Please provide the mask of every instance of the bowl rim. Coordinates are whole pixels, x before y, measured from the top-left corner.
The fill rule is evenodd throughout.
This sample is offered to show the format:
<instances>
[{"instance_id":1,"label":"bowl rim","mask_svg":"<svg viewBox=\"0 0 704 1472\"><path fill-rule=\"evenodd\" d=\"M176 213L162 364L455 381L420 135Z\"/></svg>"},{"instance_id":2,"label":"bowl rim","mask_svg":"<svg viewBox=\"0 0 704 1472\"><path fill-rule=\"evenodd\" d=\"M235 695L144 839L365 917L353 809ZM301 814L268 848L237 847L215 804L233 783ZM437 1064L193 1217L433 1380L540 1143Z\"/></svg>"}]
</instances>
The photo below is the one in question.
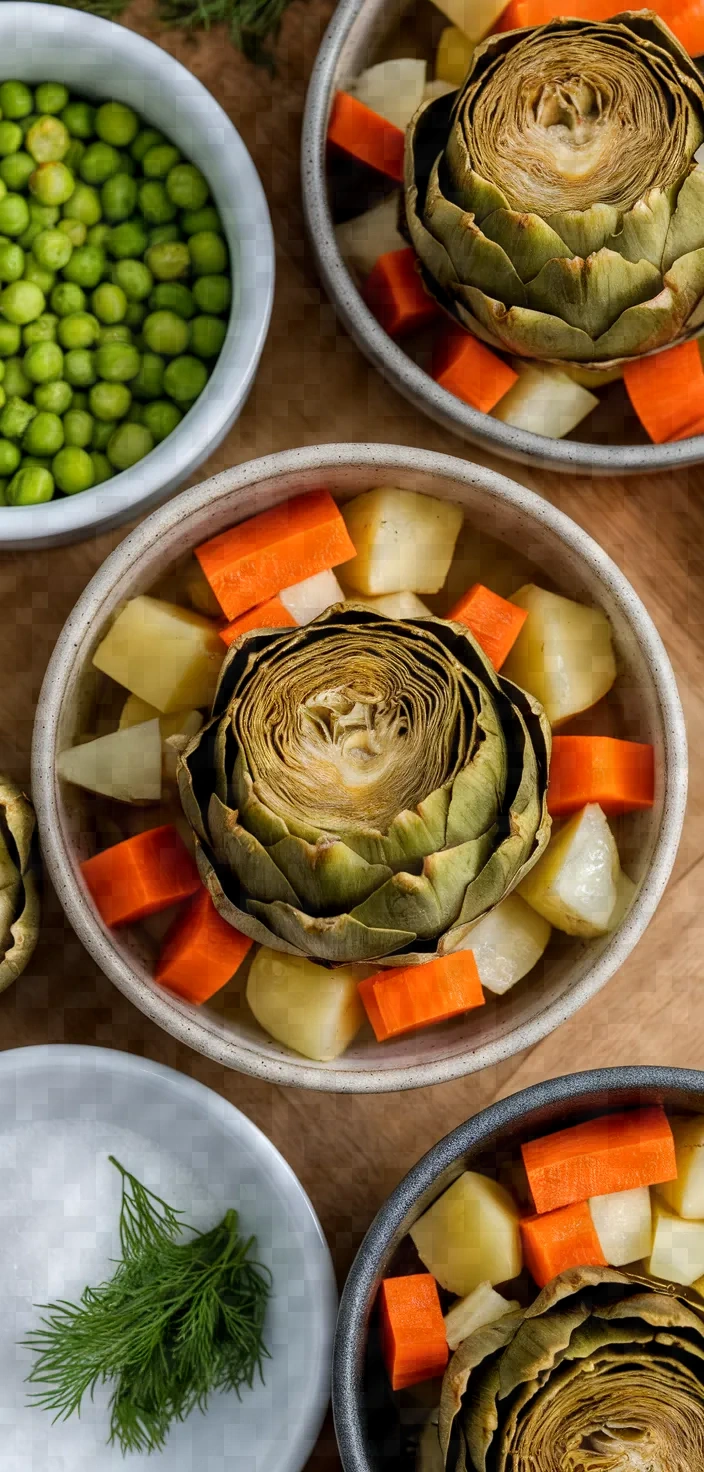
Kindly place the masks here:
<instances>
[{"instance_id":1,"label":"bowl rim","mask_svg":"<svg viewBox=\"0 0 704 1472\"><path fill-rule=\"evenodd\" d=\"M378 1472L367 1453L360 1401L368 1325L373 1299L389 1258L408 1229L405 1225L412 1210L448 1167L495 1135L544 1106L587 1102L592 1095L628 1095L643 1089L665 1094L672 1091L687 1092L704 1100L704 1071L646 1064L597 1068L547 1079L498 1100L464 1121L434 1144L405 1175L375 1215L356 1254L341 1295L334 1346L332 1403L335 1431L344 1472Z\"/></svg>"},{"instance_id":2,"label":"bowl rim","mask_svg":"<svg viewBox=\"0 0 704 1472\"><path fill-rule=\"evenodd\" d=\"M673 865L683 824L687 789L687 746L683 713L672 666L650 615L619 568L587 533L561 511L529 489L486 467L436 452L385 444L341 443L283 451L236 466L175 496L127 536L103 563L77 601L55 645L37 702L32 747L32 789L46 867L72 928L103 971L148 1017L174 1036L219 1063L272 1082L329 1092L378 1093L407 1089L448 1081L493 1065L540 1041L600 990L629 955L655 912ZM346 1071L291 1054L290 1058L268 1058L238 1040L225 1038L178 1011L169 996L145 985L117 952L74 874L72 854L61 827L59 785L55 775L54 754L65 686L87 627L99 621L106 594L134 569L144 544L151 548L209 503L228 498L236 501L237 493L257 482L304 471L325 472L373 464L375 473L399 470L442 476L467 485L479 485L490 499L510 504L516 512L545 525L579 560L610 585L646 657L662 716L664 736L664 788L662 817L648 869L626 923L616 930L585 976L565 994L501 1037L448 1058L380 1070L369 1067Z\"/></svg>"},{"instance_id":3,"label":"bowl rim","mask_svg":"<svg viewBox=\"0 0 704 1472\"><path fill-rule=\"evenodd\" d=\"M328 197L326 173L326 142L329 116L337 83L338 66L343 49L368 0L339 0L320 46L309 83L304 112L301 145L302 201L308 238L325 291L354 342L385 380L427 416L481 449L524 464L573 473L632 474L681 469L704 461L704 434L664 444L632 445L597 445L570 439L557 440L512 427L471 407L437 384L381 327L366 304L338 248Z\"/></svg>"},{"instance_id":4,"label":"bowl rim","mask_svg":"<svg viewBox=\"0 0 704 1472\"><path fill-rule=\"evenodd\" d=\"M81 49L94 48L105 53L119 53L126 68L139 57L162 87L186 93L199 128L224 139L221 150L231 179L237 178L248 203L247 230L238 235L236 222L227 234L237 236L239 295L245 294L245 308L238 317L236 306L228 319L227 337L207 386L176 429L136 466L87 491L35 507L0 508L0 548L18 550L72 541L102 532L142 513L167 496L221 440L248 398L266 340L273 307L275 267L274 238L267 200L255 164L237 128L214 96L193 73L167 51L139 33L89 12L28 0L16 0L11 7L0 7L0 35L14 34L23 26L30 37L40 31L44 39L74 34Z\"/></svg>"}]
</instances>

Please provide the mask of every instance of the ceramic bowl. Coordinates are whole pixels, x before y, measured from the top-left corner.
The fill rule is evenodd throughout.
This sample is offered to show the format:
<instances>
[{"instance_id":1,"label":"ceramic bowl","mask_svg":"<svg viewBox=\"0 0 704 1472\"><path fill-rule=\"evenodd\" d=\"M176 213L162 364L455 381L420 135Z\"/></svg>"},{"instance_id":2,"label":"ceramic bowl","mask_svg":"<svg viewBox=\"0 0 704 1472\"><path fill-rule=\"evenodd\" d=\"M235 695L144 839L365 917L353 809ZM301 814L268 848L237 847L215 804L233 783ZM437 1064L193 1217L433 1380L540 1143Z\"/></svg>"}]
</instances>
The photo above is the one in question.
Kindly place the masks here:
<instances>
[{"instance_id":1,"label":"ceramic bowl","mask_svg":"<svg viewBox=\"0 0 704 1472\"><path fill-rule=\"evenodd\" d=\"M643 1065L576 1073L544 1082L502 1100L463 1123L428 1152L403 1179L376 1216L363 1241L346 1282L339 1310L333 1368L333 1405L335 1426L344 1472L403 1472L409 1465L407 1442L413 1411L402 1417L389 1390L381 1361L373 1311L377 1290L401 1241L418 1218L464 1169L480 1170L492 1167L499 1156L512 1153L524 1141L607 1111L658 1103L673 1111L704 1112L704 1072Z\"/></svg>"},{"instance_id":2,"label":"ceramic bowl","mask_svg":"<svg viewBox=\"0 0 704 1472\"><path fill-rule=\"evenodd\" d=\"M175 431L138 464L95 489L34 507L0 508L0 548L29 548L73 541L118 525L143 513L170 495L219 444L241 411L252 384L267 333L273 299L274 247L268 208L258 174L243 141L221 107L199 81L164 50L129 29L65 6L30 3L0 5L0 53L3 59L3 75L34 83L47 78L60 80L80 94L97 99L114 98L133 106L149 123L162 130L207 177L226 230L233 270L233 305L226 341L206 388Z\"/></svg>"},{"instance_id":3,"label":"ceramic bowl","mask_svg":"<svg viewBox=\"0 0 704 1472\"><path fill-rule=\"evenodd\" d=\"M47 869L76 933L108 976L154 1021L191 1046L222 1063L277 1082L327 1090L376 1092L439 1082L478 1070L537 1042L588 1000L625 961L653 914L671 870L681 830L686 792L686 743L681 709L671 665L649 616L625 577L583 530L541 498L508 479L466 461L410 448L383 445L341 444L287 451L234 468L182 493L135 529L102 565L76 605L57 642L38 702L33 748L33 788ZM151 980L157 946L141 931L109 931L103 925L82 882L78 864L91 853L125 835L86 792L57 781L54 756L93 726L99 689L90 658L124 600L166 578L200 541L295 494L326 485L340 500L378 484L405 486L458 502L465 508L467 532L453 567L461 580L454 597L477 579L476 553L495 591L507 594L532 575L573 597L602 606L611 621L619 666L617 685L595 715L595 728L654 743L656 763L656 799L653 809L622 820L618 838L625 867L638 884L637 898L618 930L598 941L553 938L539 969L502 998L490 998L478 1014L379 1046L365 1032L335 1063L317 1064L286 1050L263 1034L243 1007L236 981L200 1010L178 1000ZM151 817L141 828L165 819Z\"/></svg>"}]
</instances>

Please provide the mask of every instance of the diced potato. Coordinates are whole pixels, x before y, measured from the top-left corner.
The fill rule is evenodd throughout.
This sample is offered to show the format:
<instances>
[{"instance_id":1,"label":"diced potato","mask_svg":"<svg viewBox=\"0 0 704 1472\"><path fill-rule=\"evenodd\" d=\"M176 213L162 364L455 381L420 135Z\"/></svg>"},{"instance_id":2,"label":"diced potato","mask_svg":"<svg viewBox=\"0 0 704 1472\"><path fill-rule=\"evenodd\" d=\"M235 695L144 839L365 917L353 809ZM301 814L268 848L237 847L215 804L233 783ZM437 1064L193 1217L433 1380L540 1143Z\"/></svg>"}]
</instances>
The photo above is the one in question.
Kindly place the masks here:
<instances>
[{"instance_id":1,"label":"diced potato","mask_svg":"<svg viewBox=\"0 0 704 1472\"><path fill-rule=\"evenodd\" d=\"M616 902L609 920L608 931L614 931L624 918L632 903L637 887L625 872L621 870L618 876Z\"/></svg>"},{"instance_id":2,"label":"diced potato","mask_svg":"<svg viewBox=\"0 0 704 1472\"><path fill-rule=\"evenodd\" d=\"M462 947L473 952L482 986L498 995L503 995L535 966L545 950L551 935L551 924L516 893L511 893L473 926Z\"/></svg>"},{"instance_id":3,"label":"diced potato","mask_svg":"<svg viewBox=\"0 0 704 1472\"><path fill-rule=\"evenodd\" d=\"M357 216L334 227L339 250L347 265L364 277L370 273L380 256L407 247L407 242L400 233L398 227L401 190L395 190L379 203Z\"/></svg>"},{"instance_id":4,"label":"diced potato","mask_svg":"<svg viewBox=\"0 0 704 1472\"><path fill-rule=\"evenodd\" d=\"M589 1198L589 1207L596 1232L605 1258L608 1264L616 1267L638 1262L649 1255L652 1242L652 1220L650 1192L648 1186Z\"/></svg>"},{"instance_id":5,"label":"diced potato","mask_svg":"<svg viewBox=\"0 0 704 1472\"><path fill-rule=\"evenodd\" d=\"M119 729L131 727L155 719L159 719L161 714L156 707L134 695L130 694L124 704L119 718Z\"/></svg>"},{"instance_id":6,"label":"diced potato","mask_svg":"<svg viewBox=\"0 0 704 1472\"><path fill-rule=\"evenodd\" d=\"M273 1038L307 1057L323 1062L332 1061L345 1051L356 1035L366 1017L357 989L362 974L358 967L341 967L332 971L306 959L291 956L262 947L255 957L249 973L247 988L247 1002L257 1021Z\"/></svg>"},{"instance_id":7,"label":"diced potato","mask_svg":"<svg viewBox=\"0 0 704 1472\"><path fill-rule=\"evenodd\" d=\"M493 409L491 416L510 426L550 438L560 439L569 433L598 405L598 398L559 369L550 365L524 364L520 365L518 379Z\"/></svg>"},{"instance_id":8,"label":"diced potato","mask_svg":"<svg viewBox=\"0 0 704 1472\"><path fill-rule=\"evenodd\" d=\"M358 554L343 567L342 579L351 590L374 596L397 592L436 593L443 587L463 518L462 509L452 502L393 487L381 487L363 493L341 507L343 518Z\"/></svg>"},{"instance_id":9,"label":"diced potato","mask_svg":"<svg viewBox=\"0 0 704 1472\"><path fill-rule=\"evenodd\" d=\"M325 570L307 579L280 592L279 598L300 627L307 624L332 605L344 601L344 594L332 570Z\"/></svg>"},{"instance_id":10,"label":"diced potato","mask_svg":"<svg viewBox=\"0 0 704 1472\"><path fill-rule=\"evenodd\" d=\"M121 611L93 657L94 666L163 713L172 713L185 708L207 707L211 705L224 655L224 648L215 625L203 616L174 604L143 595L129 601Z\"/></svg>"},{"instance_id":11,"label":"diced potato","mask_svg":"<svg viewBox=\"0 0 704 1472\"><path fill-rule=\"evenodd\" d=\"M677 1168L677 1180L658 1186L658 1194L673 1211L683 1218L689 1220L704 1219L704 1115L680 1118L676 1117L670 1119L674 1138Z\"/></svg>"},{"instance_id":12,"label":"diced potato","mask_svg":"<svg viewBox=\"0 0 704 1472\"><path fill-rule=\"evenodd\" d=\"M410 1234L424 1264L442 1286L461 1297L465 1297L485 1281L492 1285L517 1277L523 1265L517 1207L509 1193L498 1183L476 1172L467 1171L462 1174L419 1219L411 1229Z\"/></svg>"},{"instance_id":13,"label":"diced potato","mask_svg":"<svg viewBox=\"0 0 704 1472\"><path fill-rule=\"evenodd\" d=\"M453 84L438 79L434 79L426 83L424 90L423 97L424 102L432 101L457 90Z\"/></svg>"},{"instance_id":14,"label":"diced potato","mask_svg":"<svg viewBox=\"0 0 704 1472\"><path fill-rule=\"evenodd\" d=\"M453 1352L460 1343L476 1330L496 1321L519 1307L518 1301L507 1300L495 1291L488 1281L481 1283L466 1297L456 1302L445 1316L445 1323L448 1346Z\"/></svg>"},{"instance_id":15,"label":"diced potato","mask_svg":"<svg viewBox=\"0 0 704 1472\"><path fill-rule=\"evenodd\" d=\"M474 45L484 38L494 26L507 4L507 0L433 0L437 7L453 25L459 28Z\"/></svg>"},{"instance_id":16,"label":"diced potato","mask_svg":"<svg viewBox=\"0 0 704 1472\"><path fill-rule=\"evenodd\" d=\"M426 61L416 58L399 58L380 62L362 72L348 90L362 103L400 129L405 130L421 103L426 79Z\"/></svg>"},{"instance_id":17,"label":"diced potato","mask_svg":"<svg viewBox=\"0 0 704 1472\"><path fill-rule=\"evenodd\" d=\"M502 675L530 692L540 700L551 723L557 725L593 705L604 696L613 684L617 674L609 622L602 611L549 592L533 584L528 584L513 595L510 601L528 610L529 615L502 668Z\"/></svg>"},{"instance_id":18,"label":"diced potato","mask_svg":"<svg viewBox=\"0 0 704 1472\"><path fill-rule=\"evenodd\" d=\"M455 90L462 85L470 64L475 47L465 33L456 24L443 28L437 48L435 62L435 80L450 84Z\"/></svg>"},{"instance_id":19,"label":"diced potato","mask_svg":"<svg viewBox=\"0 0 704 1472\"><path fill-rule=\"evenodd\" d=\"M685 1286L695 1283L704 1273L704 1220L684 1220L671 1211L663 1202L656 1198L653 1205L653 1245L646 1271L659 1278Z\"/></svg>"},{"instance_id":20,"label":"diced potato","mask_svg":"<svg viewBox=\"0 0 704 1472\"><path fill-rule=\"evenodd\" d=\"M186 575L185 588L186 594L193 608L198 612L212 618L223 618L223 612L217 599L197 559L193 556Z\"/></svg>"},{"instance_id":21,"label":"diced potato","mask_svg":"<svg viewBox=\"0 0 704 1472\"><path fill-rule=\"evenodd\" d=\"M155 719L139 725L124 728L62 752L57 757L57 770L59 777L94 792L126 802L141 802L158 801L161 796L162 772L162 741L159 721Z\"/></svg>"},{"instance_id":22,"label":"diced potato","mask_svg":"<svg viewBox=\"0 0 704 1472\"><path fill-rule=\"evenodd\" d=\"M347 601L360 603L378 613L393 619L403 619L432 616L430 608L414 593L404 591L397 593L388 594L375 598L364 598L360 596Z\"/></svg>"},{"instance_id":23,"label":"diced potato","mask_svg":"<svg viewBox=\"0 0 704 1472\"><path fill-rule=\"evenodd\" d=\"M519 885L519 893L535 910L553 925L570 935L594 937L608 932L617 902L620 865L617 847L605 815L598 804L589 804L554 833L545 852Z\"/></svg>"}]
</instances>

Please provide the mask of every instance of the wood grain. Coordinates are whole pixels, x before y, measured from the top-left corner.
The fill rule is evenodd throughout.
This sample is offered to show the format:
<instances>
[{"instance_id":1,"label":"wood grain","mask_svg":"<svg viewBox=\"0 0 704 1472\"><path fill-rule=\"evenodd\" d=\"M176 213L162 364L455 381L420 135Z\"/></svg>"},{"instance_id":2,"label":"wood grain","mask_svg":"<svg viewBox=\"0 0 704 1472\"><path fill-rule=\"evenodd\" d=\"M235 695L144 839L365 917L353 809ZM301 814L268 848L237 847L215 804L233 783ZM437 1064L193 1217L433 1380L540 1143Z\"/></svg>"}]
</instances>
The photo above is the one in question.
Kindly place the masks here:
<instances>
[{"instance_id":1,"label":"wood grain","mask_svg":"<svg viewBox=\"0 0 704 1472\"><path fill-rule=\"evenodd\" d=\"M619 564L651 612L675 665L690 731L692 767L688 817L675 874L655 920L622 971L581 1013L529 1052L475 1078L412 1093L377 1098L308 1094L270 1086L219 1068L157 1030L109 984L75 940L53 895L47 897L42 940L29 973L0 999L0 1037L4 1048L61 1040L129 1050L182 1070L225 1095L269 1134L309 1191L329 1240L341 1283L372 1215L403 1174L437 1138L493 1099L543 1078L599 1064L647 1062L696 1067L704 1060L704 905L704 684L704 470L626 480L563 477L490 461L422 418L376 376L342 330L315 277L302 226L298 165L299 135L307 78L332 7L329 0L294 0L283 24L277 75L272 78L241 59L220 32L192 39L154 29L150 0L136 0L126 21L177 56L212 90L238 127L258 164L270 204L276 234L278 275L273 326L253 393L241 419L201 475L270 451L319 442L374 440L432 448L489 463L542 493L588 530ZM0 555L0 767L27 780L33 713L46 663L63 621L93 572L124 534L125 529L68 549ZM334 1440L328 1423L314 1460L334 1464Z\"/></svg>"}]
</instances>

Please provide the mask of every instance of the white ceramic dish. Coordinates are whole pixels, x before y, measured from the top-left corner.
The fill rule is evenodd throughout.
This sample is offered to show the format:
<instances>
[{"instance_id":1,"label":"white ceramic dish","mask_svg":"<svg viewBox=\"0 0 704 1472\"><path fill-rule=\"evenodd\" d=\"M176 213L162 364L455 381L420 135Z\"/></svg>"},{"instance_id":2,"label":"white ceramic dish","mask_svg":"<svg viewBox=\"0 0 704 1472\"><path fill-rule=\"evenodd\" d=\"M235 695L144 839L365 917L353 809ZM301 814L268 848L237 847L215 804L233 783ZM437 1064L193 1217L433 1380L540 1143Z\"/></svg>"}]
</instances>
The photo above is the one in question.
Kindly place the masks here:
<instances>
[{"instance_id":1,"label":"white ceramic dish","mask_svg":"<svg viewBox=\"0 0 704 1472\"><path fill-rule=\"evenodd\" d=\"M268 208L259 177L245 145L224 111L201 83L165 51L129 29L65 6L14 2L0 5L0 51L3 77L15 77L31 83L54 78L88 97L117 99L133 106L148 122L162 130L207 177L226 229L233 271L233 305L226 341L206 388L175 431L138 464L95 489L35 507L0 508L0 547L29 548L71 541L113 527L148 510L176 489L220 443L241 411L252 385L267 333L273 300L274 246Z\"/></svg>"},{"instance_id":2,"label":"white ceramic dish","mask_svg":"<svg viewBox=\"0 0 704 1472\"><path fill-rule=\"evenodd\" d=\"M227 1101L193 1080L147 1060L107 1049L58 1045L16 1049L0 1055L0 1298L4 1306L0 1327L0 1472L144 1472L168 1466L169 1472L300 1472L315 1443L328 1402L331 1349L337 1297L330 1255L311 1204L289 1166L262 1133ZM119 1178L106 1156L110 1153L202 1230L217 1223L230 1205L239 1211L243 1230L257 1235L260 1260L270 1268L274 1282L265 1335L272 1358L266 1362L265 1381L241 1396L215 1396L206 1415L195 1413L173 1430L163 1453L128 1455L106 1445L108 1389L100 1390L78 1418L53 1425L50 1413L28 1407L24 1377L32 1361L29 1351L16 1345L41 1318L33 1304L79 1297L84 1286L110 1276L110 1260L118 1255Z\"/></svg>"}]
</instances>

